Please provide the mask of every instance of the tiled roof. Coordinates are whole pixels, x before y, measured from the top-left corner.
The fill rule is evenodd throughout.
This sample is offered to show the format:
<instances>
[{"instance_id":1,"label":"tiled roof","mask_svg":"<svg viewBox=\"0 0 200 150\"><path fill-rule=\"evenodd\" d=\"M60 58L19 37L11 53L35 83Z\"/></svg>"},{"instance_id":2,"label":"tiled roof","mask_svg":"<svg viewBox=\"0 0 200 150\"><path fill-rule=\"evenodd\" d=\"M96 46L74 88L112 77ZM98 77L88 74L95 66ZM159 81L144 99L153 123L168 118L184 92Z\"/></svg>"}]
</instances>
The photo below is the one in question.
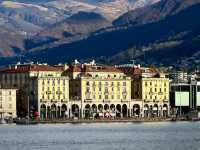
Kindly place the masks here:
<instances>
[{"instance_id":1,"label":"tiled roof","mask_svg":"<svg viewBox=\"0 0 200 150\"><path fill-rule=\"evenodd\" d=\"M32 64L28 64L26 65L15 65L0 69L0 72L3 73L22 73L34 71L63 71L60 68L54 67L47 65L40 65Z\"/></svg>"},{"instance_id":2,"label":"tiled roof","mask_svg":"<svg viewBox=\"0 0 200 150\"><path fill-rule=\"evenodd\" d=\"M114 72L123 73L121 70L116 68L112 66L96 66L82 65L84 66L78 65L73 65L72 67L71 65L67 71L70 72Z\"/></svg>"}]
</instances>

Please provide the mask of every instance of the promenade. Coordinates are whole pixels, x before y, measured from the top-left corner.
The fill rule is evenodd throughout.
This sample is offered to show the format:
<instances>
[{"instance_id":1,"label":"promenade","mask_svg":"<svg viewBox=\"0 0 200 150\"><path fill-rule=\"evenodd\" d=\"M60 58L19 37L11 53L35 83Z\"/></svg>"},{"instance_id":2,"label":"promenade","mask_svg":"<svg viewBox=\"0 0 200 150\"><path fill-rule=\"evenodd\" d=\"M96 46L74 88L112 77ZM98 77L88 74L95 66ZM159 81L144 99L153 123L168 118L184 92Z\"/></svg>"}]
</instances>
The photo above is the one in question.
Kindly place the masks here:
<instances>
[{"instance_id":1,"label":"promenade","mask_svg":"<svg viewBox=\"0 0 200 150\"><path fill-rule=\"evenodd\" d=\"M71 123L77 124L80 123L135 123L152 122L161 122L178 121L190 121L185 118L178 119L168 118L137 118L128 118L126 119L63 119L47 120L20 120L14 121L15 123L20 124L50 124L54 124Z\"/></svg>"}]
</instances>

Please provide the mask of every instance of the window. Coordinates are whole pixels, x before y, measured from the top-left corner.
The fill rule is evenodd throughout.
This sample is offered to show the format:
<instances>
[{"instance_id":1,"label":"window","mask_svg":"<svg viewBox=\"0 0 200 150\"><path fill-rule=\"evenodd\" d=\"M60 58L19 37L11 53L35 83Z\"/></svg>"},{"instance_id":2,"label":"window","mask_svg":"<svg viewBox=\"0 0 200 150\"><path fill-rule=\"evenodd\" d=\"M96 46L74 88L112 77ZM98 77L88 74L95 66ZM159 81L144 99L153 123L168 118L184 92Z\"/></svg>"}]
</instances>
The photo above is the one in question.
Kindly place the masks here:
<instances>
[{"instance_id":1,"label":"window","mask_svg":"<svg viewBox=\"0 0 200 150\"><path fill-rule=\"evenodd\" d=\"M112 95L111 98L114 99L114 95Z\"/></svg>"},{"instance_id":2,"label":"window","mask_svg":"<svg viewBox=\"0 0 200 150\"><path fill-rule=\"evenodd\" d=\"M114 91L114 88L112 86L112 91Z\"/></svg>"},{"instance_id":3,"label":"window","mask_svg":"<svg viewBox=\"0 0 200 150\"><path fill-rule=\"evenodd\" d=\"M155 92L157 92L157 88L155 88Z\"/></svg>"},{"instance_id":4,"label":"window","mask_svg":"<svg viewBox=\"0 0 200 150\"><path fill-rule=\"evenodd\" d=\"M123 82L123 86L126 86L126 82Z\"/></svg>"},{"instance_id":5,"label":"window","mask_svg":"<svg viewBox=\"0 0 200 150\"><path fill-rule=\"evenodd\" d=\"M55 86L55 80L53 80L52 85Z\"/></svg>"},{"instance_id":6,"label":"window","mask_svg":"<svg viewBox=\"0 0 200 150\"><path fill-rule=\"evenodd\" d=\"M105 93L108 93L108 89L109 88L105 87Z\"/></svg>"},{"instance_id":7,"label":"window","mask_svg":"<svg viewBox=\"0 0 200 150\"><path fill-rule=\"evenodd\" d=\"M164 92L166 92L166 88L164 88Z\"/></svg>"},{"instance_id":8,"label":"window","mask_svg":"<svg viewBox=\"0 0 200 150\"><path fill-rule=\"evenodd\" d=\"M86 83L86 86L89 86L90 84L88 80Z\"/></svg>"},{"instance_id":9,"label":"window","mask_svg":"<svg viewBox=\"0 0 200 150\"><path fill-rule=\"evenodd\" d=\"M101 97L103 96L99 95L99 99L103 98Z\"/></svg>"},{"instance_id":10,"label":"window","mask_svg":"<svg viewBox=\"0 0 200 150\"><path fill-rule=\"evenodd\" d=\"M126 95L123 95L123 99L126 99Z\"/></svg>"},{"instance_id":11,"label":"window","mask_svg":"<svg viewBox=\"0 0 200 150\"><path fill-rule=\"evenodd\" d=\"M120 86L120 82L119 83L118 81L117 86Z\"/></svg>"},{"instance_id":12,"label":"window","mask_svg":"<svg viewBox=\"0 0 200 150\"><path fill-rule=\"evenodd\" d=\"M114 82L113 83L112 81L111 86L114 86Z\"/></svg>"},{"instance_id":13,"label":"window","mask_svg":"<svg viewBox=\"0 0 200 150\"><path fill-rule=\"evenodd\" d=\"M150 87L152 84L152 82L150 82Z\"/></svg>"},{"instance_id":14,"label":"window","mask_svg":"<svg viewBox=\"0 0 200 150\"><path fill-rule=\"evenodd\" d=\"M9 91L9 95L12 95L12 91Z\"/></svg>"},{"instance_id":15,"label":"window","mask_svg":"<svg viewBox=\"0 0 200 150\"><path fill-rule=\"evenodd\" d=\"M120 92L120 87L117 87L118 92Z\"/></svg>"},{"instance_id":16,"label":"window","mask_svg":"<svg viewBox=\"0 0 200 150\"><path fill-rule=\"evenodd\" d=\"M105 95L105 99L108 99L108 95Z\"/></svg>"},{"instance_id":17,"label":"window","mask_svg":"<svg viewBox=\"0 0 200 150\"><path fill-rule=\"evenodd\" d=\"M90 92L90 88L88 86L86 89L87 94L88 93Z\"/></svg>"},{"instance_id":18,"label":"window","mask_svg":"<svg viewBox=\"0 0 200 150\"><path fill-rule=\"evenodd\" d=\"M105 82L105 86L108 86L108 82Z\"/></svg>"}]
</instances>

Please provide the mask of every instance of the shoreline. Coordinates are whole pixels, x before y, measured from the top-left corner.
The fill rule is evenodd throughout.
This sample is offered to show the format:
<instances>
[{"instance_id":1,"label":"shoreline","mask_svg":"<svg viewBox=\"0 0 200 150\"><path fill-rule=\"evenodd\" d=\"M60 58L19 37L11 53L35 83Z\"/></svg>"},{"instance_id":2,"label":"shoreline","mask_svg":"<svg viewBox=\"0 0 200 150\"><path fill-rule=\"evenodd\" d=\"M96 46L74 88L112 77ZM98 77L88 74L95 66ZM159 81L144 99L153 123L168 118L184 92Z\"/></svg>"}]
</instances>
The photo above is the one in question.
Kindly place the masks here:
<instances>
[{"instance_id":1,"label":"shoreline","mask_svg":"<svg viewBox=\"0 0 200 150\"><path fill-rule=\"evenodd\" d=\"M144 123L159 122L157 123L162 122L173 122L190 121L194 122L196 121L200 121L200 120L195 120L183 119L179 119L175 120L172 118L169 118L165 119L140 119L142 120L138 119L130 119L114 120L99 119L97 120L88 120L84 119L78 120L28 120L30 121L26 120L22 120L14 121L14 123L23 125L24 123L25 125L32 124L66 124L68 123L75 124L88 123L86 124L95 123Z\"/></svg>"}]
</instances>

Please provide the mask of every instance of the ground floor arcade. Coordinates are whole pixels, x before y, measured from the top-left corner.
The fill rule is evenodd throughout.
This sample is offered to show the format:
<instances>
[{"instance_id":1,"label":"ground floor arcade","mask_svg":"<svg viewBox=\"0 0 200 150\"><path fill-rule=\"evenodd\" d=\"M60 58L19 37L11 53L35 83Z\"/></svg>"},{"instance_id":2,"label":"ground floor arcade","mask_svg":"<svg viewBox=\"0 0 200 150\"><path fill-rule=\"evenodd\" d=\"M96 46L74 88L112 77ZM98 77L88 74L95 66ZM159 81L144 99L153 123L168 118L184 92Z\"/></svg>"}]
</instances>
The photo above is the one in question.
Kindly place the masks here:
<instances>
[{"instance_id":1,"label":"ground floor arcade","mask_svg":"<svg viewBox=\"0 0 200 150\"><path fill-rule=\"evenodd\" d=\"M129 102L107 103L82 103L79 101L70 101L72 102L64 103L56 103L46 104L44 103L40 104L40 111L39 109L41 119L65 119L74 118L95 119L102 119L100 118L109 119L135 118L139 118L146 117L144 118L157 117L168 117L169 113L169 106L168 104L154 103L143 103L142 101L138 102Z\"/></svg>"}]
</instances>

